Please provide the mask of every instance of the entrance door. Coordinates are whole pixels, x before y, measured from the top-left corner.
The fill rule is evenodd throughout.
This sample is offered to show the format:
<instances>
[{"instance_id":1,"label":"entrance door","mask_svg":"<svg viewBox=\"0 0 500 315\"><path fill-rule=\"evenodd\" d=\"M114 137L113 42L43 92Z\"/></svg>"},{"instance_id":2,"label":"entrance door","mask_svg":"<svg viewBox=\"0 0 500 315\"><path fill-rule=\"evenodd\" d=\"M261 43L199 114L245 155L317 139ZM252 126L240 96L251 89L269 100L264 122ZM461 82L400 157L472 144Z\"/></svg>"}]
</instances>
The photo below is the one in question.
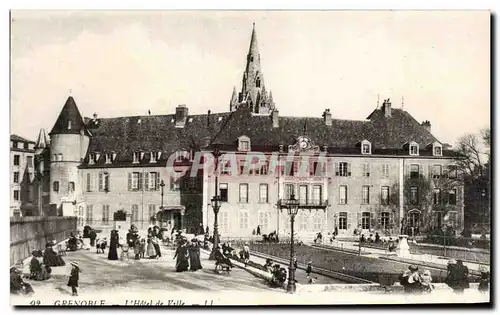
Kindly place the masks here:
<instances>
[{"instance_id":1,"label":"entrance door","mask_svg":"<svg viewBox=\"0 0 500 315\"><path fill-rule=\"evenodd\" d=\"M182 225L181 214L177 212L173 213L173 219L174 229L176 230L180 230L182 229Z\"/></svg>"},{"instance_id":2,"label":"entrance door","mask_svg":"<svg viewBox=\"0 0 500 315\"><path fill-rule=\"evenodd\" d=\"M409 233L413 236L417 234L418 234L418 232L420 224L420 212L418 211L411 211L409 214L409 220L408 224L409 228Z\"/></svg>"}]
</instances>

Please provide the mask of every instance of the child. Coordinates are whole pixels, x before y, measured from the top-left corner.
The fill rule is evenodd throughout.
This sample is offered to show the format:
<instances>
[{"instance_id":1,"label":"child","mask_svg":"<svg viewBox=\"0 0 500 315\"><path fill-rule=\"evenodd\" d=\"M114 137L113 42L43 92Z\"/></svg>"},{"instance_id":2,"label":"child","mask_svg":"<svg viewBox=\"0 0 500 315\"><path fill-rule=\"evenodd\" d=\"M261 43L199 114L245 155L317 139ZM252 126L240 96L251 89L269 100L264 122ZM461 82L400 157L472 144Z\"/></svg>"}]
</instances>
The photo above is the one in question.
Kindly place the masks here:
<instances>
[{"instance_id":1,"label":"child","mask_svg":"<svg viewBox=\"0 0 500 315\"><path fill-rule=\"evenodd\" d=\"M422 288L424 292L430 292L434 289L434 285L432 285L432 279L431 274L429 270L425 270L421 277L422 281Z\"/></svg>"},{"instance_id":2,"label":"child","mask_svg":"<svg viewBox=\"0 0 500 315\"><path fill-rule=\"evenodd\" d=\"M71 287L72 289L72 295L74 296L78 296L78 293L76 288L78 287L79 274L81 271L77 262L71 262L72 267L73 265L70 275L69 280L67 285Z\"/></svg>"},{"instance_id":3,"label":"child","mask_svg":"<svg viewBox=\"0 0 500 315\"><path fill-rule=\"evenodd\" d=\"M145 258L146 246L146 241L143 237L141 240L140 249L140 258Z\"/></svg>"},{"instance_id":4,"label":"child","mask_svg":"<svg viewBox=\"0 0 500 315\"><path fill-rule=\"evenodd\" d=\"M308 280L311 276L312 272L312 261L309 261L307 265L306 272L306 273Z\"/></svg>"},{"instance_id":5,"label":"child","mask_svg":"<svg viewBox=\"0 0 500 315\"><path fill-rule=\"evenodd\" d=\"M481 266L480 268L481 276L479 282L478 290L483 293L487 292L489 291L490 273L485 267Z\"/></svg>"},{"instance_id":6,"label":"child","mask_svg":"<svg viewBox=\"0 0 500 315\"><path fill-rule=\"evenodd\" d=\"M129 261L129 246L127 242L123 242L123 244L121 246L122 251L121 252L121 260L124 260L126 256L127 261L128 259Z\"/></svg>"}]
</instances>

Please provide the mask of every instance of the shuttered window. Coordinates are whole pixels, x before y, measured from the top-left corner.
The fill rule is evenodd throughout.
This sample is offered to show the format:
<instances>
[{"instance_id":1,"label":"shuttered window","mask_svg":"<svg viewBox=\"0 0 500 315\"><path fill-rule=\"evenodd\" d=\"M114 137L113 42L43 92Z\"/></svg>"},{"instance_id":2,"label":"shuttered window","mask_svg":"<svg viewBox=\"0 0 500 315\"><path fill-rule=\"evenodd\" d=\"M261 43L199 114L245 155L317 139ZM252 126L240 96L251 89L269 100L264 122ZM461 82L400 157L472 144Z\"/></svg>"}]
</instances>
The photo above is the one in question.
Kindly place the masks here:
<instances>
[{"instance_id":1,"label":"shuttered window","mask_svg":"<svg viewBox=\"0 0 500 315\"><path fill-rule=\"evenodd\" d=\"M336 176L346 177L351 176L351 167L350 163L346 162L340 162L336 163L336 170L335 172Z\"/></svg>"},{"instance_id":2,"label":"shuttered window","mask_svg":"<svg viewBox=\"0 0 500 315\"><path fill-rule=\"evenodd\" d=\"M109 212L109 205L102 205L102 222L105 223L109 222L110 213Z\"/></svg>"},{"instance_id":3,"label":"shuttered window","mask_svg":"<svg viewBox=\"0 0 500 315\"><path fill-rule=\"evenodd\" d=\"M159 188L159 173L157 172L146 172L145 175L145 190L158 190Z\"/></svg>"},{"instance_id":4,"label":"shuttered window","mask_svg":"<svg viewBox=\"0 0 500 315\"><path fill-rule=\"evenodd\" d=\"M138 205L137 204L133 204L135 205L132 205L131 210L131 221L133 222L137 222L139 217Z\"/></svg>"},{"instance_id":5,"label":"shuttered window","mask_svg":"<svg viewBox=\"0 0 500 315\"><path fill-rule=\"evenodd\" d=\"M248 203L248 184L240 184L239 187L239 203Z\"/></svg>"},{"instance_id":6,"label":"shuttered window","mask_svg":"<svg viewBox=\"0 0 500 315\"><path fill-rule=\"evenodd\" d=\"M91 173L87 173L86 176L86 190L87 192L91 192L92 190L92 175Z\"/></svg>"},{"instance_id":7,"label":"shuttered window","mask_svg":"<svg viewBox=\"0 0 500 315\"><path fill-rule=\"evenodd\" d=\"M142 190L142 182L143 178L142 177L142 173L138 172L128 173L128 190L134 191L138 190Z\"/></svg>"},{"instance_id":8,"label":"shuttered window","mask_svg":"<svg viewBox=\"0 0 500 315\"><path fill-rule=\"evenodd\" d=\"M338 229L340 230L344 230L348 228L348 223L347 225L348 219L348 217L347 212L340 212L339 215Z\"/></svg>"},{"instance_id":9,"label":"shuttered window","mask_svg":"<svg viewBox=\"0 0 500 315\"><path fill-rule=\"evenodd\" d=\"M91 222L92 224L93 218L93 205L87 205L86 210L87 210L86 213L86 222L90 224Z\"/></svg>"},{"instance_id":10,"label":"shuttered window","mask_svg":"<svg viewBox=\"0 0 500 315\"><path fill-rule=\"evenodd\" d=\"M362 212L361 223L361 228L364 229L370 229L371 223L371 213L369 212Z\"/></svg>"}]
</instances>

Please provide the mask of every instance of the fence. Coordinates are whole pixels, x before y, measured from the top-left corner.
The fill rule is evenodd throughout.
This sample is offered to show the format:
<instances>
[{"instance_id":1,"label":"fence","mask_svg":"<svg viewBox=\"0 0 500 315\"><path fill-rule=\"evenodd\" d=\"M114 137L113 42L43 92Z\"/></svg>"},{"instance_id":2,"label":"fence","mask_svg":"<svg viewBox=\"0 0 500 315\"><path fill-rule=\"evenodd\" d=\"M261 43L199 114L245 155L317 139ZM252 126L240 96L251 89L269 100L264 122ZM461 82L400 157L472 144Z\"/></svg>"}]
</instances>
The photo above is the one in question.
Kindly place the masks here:
<instances>
[{"instance_id":1,"label":"fence","mask_svg":"<svg viewBox=\"0 0 500 315\"><path fill-rule=\"evenodd\" d=\"M38 217L33 217L11 218L10 223L10 266L19 263L26 258L30 256L32 251L38 249L44 249L47 242L53 240L59 242L69 237L70 233L76 230L77 221L76 217Z\"/></svg>"}]
</instances>

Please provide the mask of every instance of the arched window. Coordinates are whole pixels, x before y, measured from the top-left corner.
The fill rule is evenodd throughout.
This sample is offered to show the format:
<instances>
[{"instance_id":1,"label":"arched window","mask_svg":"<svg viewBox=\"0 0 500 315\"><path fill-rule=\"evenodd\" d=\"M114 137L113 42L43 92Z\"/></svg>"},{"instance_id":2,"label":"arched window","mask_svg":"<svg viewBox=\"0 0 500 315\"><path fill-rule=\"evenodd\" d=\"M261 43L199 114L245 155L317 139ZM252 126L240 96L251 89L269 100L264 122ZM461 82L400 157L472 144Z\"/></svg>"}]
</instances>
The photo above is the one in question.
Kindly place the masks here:
<instances>
[{"instance_id":1,"label":"arched window","mask_svg":"<svg viewBox=\"0 0 500 315\"><path fill-rule=\"evenodd\" d=\"M257 78L256 81L256 87L259 88L260 88L261 82L260 78Z\"/></svg>"}]
</instances>

